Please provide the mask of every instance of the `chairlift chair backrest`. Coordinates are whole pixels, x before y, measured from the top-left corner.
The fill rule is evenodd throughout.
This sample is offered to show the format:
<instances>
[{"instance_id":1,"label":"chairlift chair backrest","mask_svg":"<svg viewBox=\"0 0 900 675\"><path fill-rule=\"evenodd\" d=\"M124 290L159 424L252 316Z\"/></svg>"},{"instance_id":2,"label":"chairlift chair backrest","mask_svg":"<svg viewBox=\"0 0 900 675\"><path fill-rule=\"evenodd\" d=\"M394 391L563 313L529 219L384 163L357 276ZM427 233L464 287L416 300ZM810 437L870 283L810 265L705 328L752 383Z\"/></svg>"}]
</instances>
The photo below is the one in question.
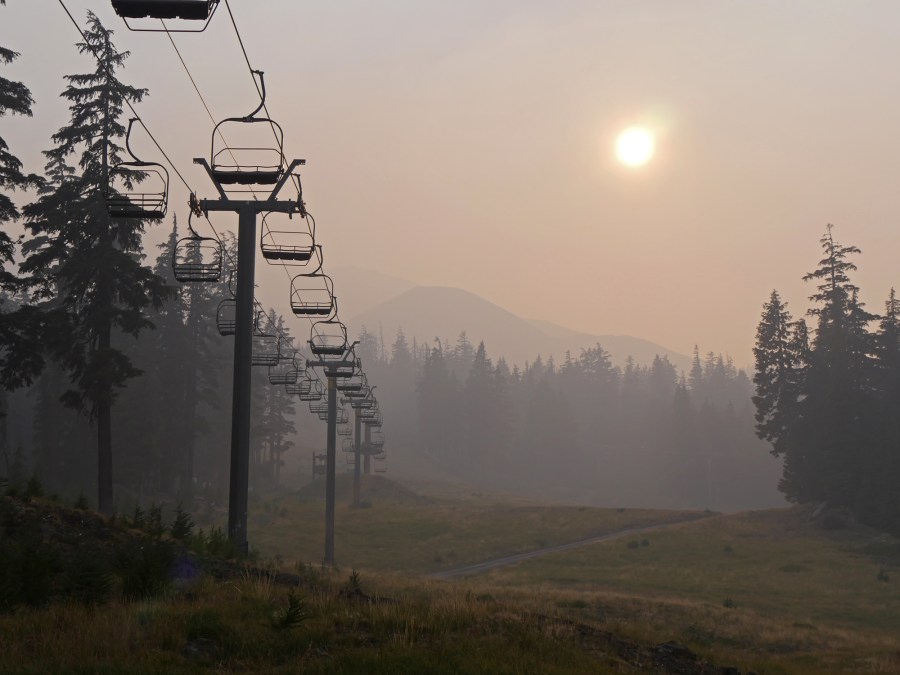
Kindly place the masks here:
<instances>
[{"instance_id":1,"label":"chairlift chair backrest","mask_svg":"<svg viewBox=\"0 0 900 675\"><path fill-rule=\"evenodd\" d=\"M126 150L132 160L118 162L109 169L105 195L106 206L109 216L113 218L145 219L160 219L165 216L167 209L169 174L165 167L159 163L142 161L135 156L130 147L130 137L134 122L139 118L132 118L129 122L125 140Z\"/></svg>"}]
</instances>

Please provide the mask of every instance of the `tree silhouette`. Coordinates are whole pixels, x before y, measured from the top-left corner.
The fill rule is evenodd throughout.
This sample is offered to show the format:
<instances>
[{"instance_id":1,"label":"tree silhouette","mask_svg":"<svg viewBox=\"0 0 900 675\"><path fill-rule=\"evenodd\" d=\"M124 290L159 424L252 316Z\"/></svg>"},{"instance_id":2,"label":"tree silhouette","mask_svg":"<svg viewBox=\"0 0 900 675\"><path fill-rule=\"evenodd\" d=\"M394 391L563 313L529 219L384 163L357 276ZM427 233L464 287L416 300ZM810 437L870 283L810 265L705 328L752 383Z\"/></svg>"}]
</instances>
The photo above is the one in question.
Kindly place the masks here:
<instances>
[{"instance_id":1,"label":"tree silhouette","mask_svg":"<svg viewBox=\"0 0 900 675\"><path fill-rule=\"evenodd\" d=\"M125 129L119 120L126 101L139 102L147 92L122 83L116 76L129 54L115 50L111 32L89 11L85 42L77 43L78 51L95 59L94 72L66 76L68 85L61 96L70 102L70 121L53 136L54 147L45 152L47 181L37 200L22 209L30 237L23 245L24 260L20 268L27 277L32 305L25 310L40 313L34 328L46 352L69 374L71 386L61 395L65 404L87 413L97 427L98 467L98 501L101 512L112 513L112 460L111 411L118 389L139 373L125 353L112 344L114 330L134 337L152 325L145 314L148 307L160 307L168 292L164 281L142 264L141 239L145 223L131 219L113 220L107 215L104 198L110 165L120 160ZM19 367L19 383L34 375Z\"/></svg>"}]
</instances>

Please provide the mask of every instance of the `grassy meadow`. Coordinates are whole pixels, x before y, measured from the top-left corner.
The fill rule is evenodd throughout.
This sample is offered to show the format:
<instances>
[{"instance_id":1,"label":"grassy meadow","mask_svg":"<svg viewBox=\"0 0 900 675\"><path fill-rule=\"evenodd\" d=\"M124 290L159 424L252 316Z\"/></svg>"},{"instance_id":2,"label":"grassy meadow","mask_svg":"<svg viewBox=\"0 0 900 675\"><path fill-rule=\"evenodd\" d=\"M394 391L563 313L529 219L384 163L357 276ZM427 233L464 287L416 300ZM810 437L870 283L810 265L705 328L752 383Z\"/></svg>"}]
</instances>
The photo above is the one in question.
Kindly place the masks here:
<instances>
[{"instance_id":1,"label":"grassy meadow","mask_svg":"<svg viewBox=\"0 0 900 675\"><path fill-rule=\"evenodd\" d=\"M58 599L42 607L19 606L0 614L0 673L240 673L639 673L900 673L900 542L842 519L813 518L806 507L728 515L558 506L449 486L398 483L370 475L363 489L364 508L350 508L349 479L338 482L336 569L321 568L324 509L317 486L255 502L251 515L250 538L259 555L254 568L232 564L230 573L199 577L138 601L117 593L98 605ZM597 536L661 524L657 528L534 558L459 579L437 580L430 575L486 560ZM91 516L92 536L103 538L99 517ZM40 513L40 503L14 507ZM76 524L82 516L69 514L62 519Z\"/></svg>"},{"instance_id":2,"label":"grassy meadow","mask_svg":"<svg viewBox=\"0 0 900 675\"><path fill-rule=\"evenodd\" d=\"M578 622L594 622L641 642L677 640L718 663L733 663L759 673L900 672L900 545L896 540L859 526L811 519L811 509L801 507L725 515L628 509L617 510L535 504L526 500L420 486L413 495L375 475L367 486L372 499L370 508L351 509L346 486L336 513L336 558L339 565L376 573L427 574L615 531L669 522L671 526L524 561L446 584L480 595L537 598ZM293 496L279 498L260 522L255 544L263 554L292 557L290 547L321 556L324 505L317 500L299 501ZM303 534L292 532L293 512L311 524Z\"/></svg>"}]
</instances>

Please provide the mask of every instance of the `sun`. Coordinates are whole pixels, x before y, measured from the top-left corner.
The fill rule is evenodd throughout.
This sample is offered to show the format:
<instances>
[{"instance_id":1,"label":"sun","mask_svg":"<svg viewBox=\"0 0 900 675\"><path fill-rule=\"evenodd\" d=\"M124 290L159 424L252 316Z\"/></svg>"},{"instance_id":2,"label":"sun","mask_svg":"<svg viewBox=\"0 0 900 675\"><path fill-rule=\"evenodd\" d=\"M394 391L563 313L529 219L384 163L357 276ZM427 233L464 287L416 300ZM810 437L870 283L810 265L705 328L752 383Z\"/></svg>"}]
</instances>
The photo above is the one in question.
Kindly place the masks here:
<instances>
[{"instance_id":1,"label":"sun","mask_svg":"<svg viewBox=\"0 0 900 675\"><path fill-rule=\"evenodd\" d=\"M634 126L625 130L618 135L615 145L615 151L617 159L627 166L635 168L645 165L653 156L655 147L655 141L652 133L643 127Z\"/></svg>"}]
</instances>

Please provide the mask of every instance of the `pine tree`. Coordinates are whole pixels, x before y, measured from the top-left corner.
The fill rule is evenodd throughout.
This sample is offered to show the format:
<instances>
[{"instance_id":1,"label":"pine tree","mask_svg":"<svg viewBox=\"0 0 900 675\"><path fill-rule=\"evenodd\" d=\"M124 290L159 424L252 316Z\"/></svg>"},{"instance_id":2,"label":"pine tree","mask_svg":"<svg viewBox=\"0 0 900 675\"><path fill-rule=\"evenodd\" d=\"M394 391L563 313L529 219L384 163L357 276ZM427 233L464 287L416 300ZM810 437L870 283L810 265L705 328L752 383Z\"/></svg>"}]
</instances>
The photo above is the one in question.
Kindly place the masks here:
<instances>
[{"instance_id":1,"label":"pine tree","mask_svg":"<svg viewBox=\"0 0 900 675\"><path fill-rule=\"evenodd\" d=\"M752 399L756 409L756 431L760 438L772 443L772 453L777 456L783 454L788 450L790 425L796 416L800 373L797 368L792 347L792 317L777 291L773 290L768 302L764 304L762 317L757 329L756 342L753 351L755 359L755 374L753 380L757 392Z\"/></svg>"},{"instance_id":2,"label":"pine tree","mask_svg":"<svg viewBox=\"0 0 900 675\"><path fill-rule=\"evenodd\" d=\"M29 276L31 299L41 313L41 333L39 337L48 352L68 372L72 385L61 397L68 406L87 412L97 426L98 454L98 505L105 514L112 511L112 463L111 410L119 388L140 373L122 351L111 344L114 330L135 337L151 324L144 312L150 306L159 308L167 295L165 282L142 264L141 239L145 223L131 219L113 220L107 216L104 200L109 166L120 160L125 129L119 120L126 102L139 102L147 92L118 81L115 72L122 67L129 53L116 51L110 31L89 11L85 42L77 44L79 51L94 58L96 69L91 73L66 76L68 84L62 96L70 102L70 123L53 135L54 147L45 152L47 181L37 201L25 207L23 211L31 238L22 246L25 259L20 269Z\"/></svg>"},{"instance_id":3,"label":"pine tree","mask_svg":"<svg viewBox=\"0 0 900 675\"><path fill-rule=\"evenodd\" d=\"M804 280L817 282L816 292L809 298L818 305L807 312L818 319L815 335L810 351L810 362L806 372L799 414L803 422L803 440L808 443L807 474L808 498L824 500L839 506L852 507L858 495L862 467L869 447L867 436L868 411L871 407L872 347L867 325L874 317L865 311L857 296L858 288L850 281L849 273L857 269L849 258L861 251L853 246L843 246L835 241L830 224L820 242L825 254L816 270L804 276Z\"/></svg>"},{"instance_id":4,"label":"pine tree","mask_svg":"<svg viewBox=\"0 0 900 675\"><path fill-rule=\"evenodd\" d=\"M469 461L474 462L476 466L484 466L486 457L493 451L495 436L494 430L496 396L492 362L487 356L483 340L477 347L464 389L465 417L465 453Z\"/></svg>"}]
</instances>

